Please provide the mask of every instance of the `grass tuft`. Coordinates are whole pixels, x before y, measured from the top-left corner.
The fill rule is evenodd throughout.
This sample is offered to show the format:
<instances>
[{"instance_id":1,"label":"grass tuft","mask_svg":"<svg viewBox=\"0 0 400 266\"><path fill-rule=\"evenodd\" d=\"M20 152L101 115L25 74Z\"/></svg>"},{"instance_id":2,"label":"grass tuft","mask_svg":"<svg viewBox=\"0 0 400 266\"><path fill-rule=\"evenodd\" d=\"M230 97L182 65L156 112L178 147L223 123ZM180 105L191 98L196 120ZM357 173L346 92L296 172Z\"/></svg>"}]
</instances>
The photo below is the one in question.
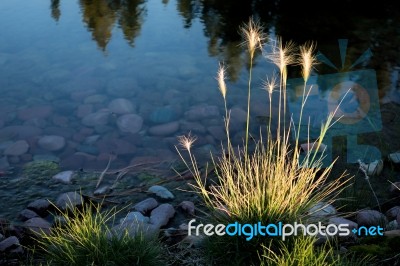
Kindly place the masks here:
<instances>
[{"instance_id":1,"label":"grass tuft","mask_svg":"<svg viewBox=\"0 0 400 266\"><path fill-rule=\"evenodd\" d=\"M100 207L93 204L86 204L81 209L73 208L72 213L62 212L63 222L54 227L49 235L43 234L38 239L39 252L43 253L47 261L48 265L150 265L160 265L161 246L156 238L152 239L139 234L133 238L126 232L119 236L112 234L109 226L113 224L115 216L115 209L103 212L100 211Z\"/></svg>"},{"instance_id":2,"label":"grass tuft","mask_svg":"<svg viewBox=\"0 0 400 266\"><path fill-rule=\"evenodd\" d=\"M225 103L225 125L227 137L227 145L222 147L222 157L212 157L213 171L218 180L212 183L200 171L191 149L195 139L191 136L180 136L179 142L189 156L186 160L177 147L178 153L195 178L196 183L193 187L203 199L210 212L210 221L214 223L222 223L226 224L236 222L243 224L261 222L265 225L269 223L292 223L307 220L307 211L312 205L322 201L331 203L344 186L343 178L345 173L327 182L334 163L324 168L322 162L325 152L319 152L323 146L322 142L326 133L334 122L334 113L330 114L322 125L319 136L305 157L301 157L300 142L300 130L297 126L301 121L286 123L285 119L288 115L286 108L286 92L287 66L299 62L303 69L304 88L301 109L305 106L308 94L306 90L308 79L315 63L314 44L306 44L300 48L300 59L296 57L296 48L292 42L284 44L281 39L273 45L272 53L265 56L277 66L281 77L268 79L265 86L271 101L274 90L278 90L279 95L277 123L278 127L275 135L271 133L271 114L266 136L260 136L260 140L254 142L252 151L250 153L248 138L249 133L252 68L255 49L260 49L265 38L260 25L251 20L242 30L250 60L247 106L247 117L246 134L243 147L234 148L229 137L229 111L226 106L226 86L223 73L225 68L221 66L218 75L219 87ZM289 239L283 244L278 238L257 236L247 242L244 236L230 237L231 236L213 236L208 239L209 253L213 262L232 265L259 265L260 254L264 254L266 246L279 258L288 254L300 254L305 247L310 248L303 251L309 254L314 252L307 239ZM323 260L328 253L315 254L315 261ZM270 114L273 104L270 100ZM295 141L291 141L293 133Z\"/></svg>"}]
</instances>

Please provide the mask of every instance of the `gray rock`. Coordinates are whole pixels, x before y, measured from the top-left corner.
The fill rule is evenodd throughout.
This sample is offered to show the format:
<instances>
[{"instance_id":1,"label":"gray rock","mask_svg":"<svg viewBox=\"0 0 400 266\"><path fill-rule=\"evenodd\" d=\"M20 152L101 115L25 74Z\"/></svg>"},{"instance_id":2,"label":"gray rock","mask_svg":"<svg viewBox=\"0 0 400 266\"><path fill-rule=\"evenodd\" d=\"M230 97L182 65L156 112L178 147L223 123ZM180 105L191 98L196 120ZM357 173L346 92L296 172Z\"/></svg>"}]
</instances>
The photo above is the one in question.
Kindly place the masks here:
<instances>
[{"instance_id":1,"label":"gray rock","mask_svg":"<svg viewBox=\"0 0 400 266\"><path fill-rule=\"evenodd\" d=\"M152 210L151 214L150 215L150 224L152 224L160 228L163 226L167 225L170 219L175 216L175 211L172 205L165 203Z\"/></svg>"},{"instance_id":2,"label":"gray rock","mask_svg":"<svg viewBox=\"0 0 400 266\"><path fill-rule=\"evenodd\" d=\"M88 96L84 99L84 103L87 104L97 104L105 102L107 99L108 98L104 95L99 94L95 94L93 95Z\"/></svg>"},{"instance_id":3,"label":"gray rock","mask_svg":"<svg viewBox=\"0 0 400 266\"><path fill-rule=\"evenodd\" d=\"M17 237L15 236L11 236L5 239L0 242L0 252L7 252L19 247L20 245L20 243Z\"/></svg>"},{"instance_id":4,"label":"gray rock","mask_svg":"<svg viewBox=\"0 0 400 266\"><path fill-rule=\"evenodd\" d=\"M385 214L389 221L395 220L397 217L397 216L400 212L400 206L395 206L393 207L386 212Z\"/></svg>"},{"instance_id":5,"label":"gray rock","mask_svg":"<svg viewBox=\"0 0 400 266\"><path fill-rule=\"evenodd\" d=\"M399 227L398 224L396 220L393 220L388 223L386 228L384 229L388 231L392 230L396 230L400 228Z\"/></svg>"},{"instance_id":6,"label":"gray rock","mask_svg":"<svg viewBox=\"0 0 400 266\"><path fill-rule=\"evenodd\" d=\"M27 209L31 210L38 214L40 216L46 216L47 214L47 212L50 206L51 205L49 201L45 199L38 199L28 204Z\"/></svg>"},{"instance_id":7,"label":"gray rock","mask_svg":"<svg viewBox=\"0 0 400 266\"><path fill-rule=\"evenodd\" d=\"M400 152L394 152L396 153L392 153L388 155L388 159L392 162L396 164L399 164L400 162Z\"/></svg>"},{"instance_id":8,"label":"gray rock","mask_svg":"<svg viewBox=\"0 0 400 266\"><path fill-rule=\"evenodd\" d=\"M166 106L164 107L159 107L153 110L153 111L150 115L150 121L155 124L163 124L171 122L175 120L176 120L177 116L175 111L174 110L171 106Z\"/></svg>"},{"instance_id":9,"label":"gray rock","mask_svg":"<svg viewBox=\"0 0 400 266\"><path fill-rule=\"evenodd\" d=\"M357 213L356 220L359 226L365 226L367 227L380 225L385 227L387 223L387 219L384 214L380 213L379 211L373 210L364 210Z\"/></svg>"},{"instance_id":10,"label":"gray rock","mask_svg":"<svg viewBox=\"0 0 400 266\"><path fill-rule=\"evenodd\" d=\"M70 184L74 175L74 171L63 171L53 176L52 178L61 183L66 184Z\"/></svg>"},{"instance_id":11,"label":"gray rock","mask_svg":"<svg viewBox=\"0 0 400 266\"><path fill-rule=\"evenodd\" d=\"M336 214L337 212L335 208L331 205L324 202L319 202L313 206L308 210L308 214L312 217L318 218L319 216L320 218L332 216Z\"/></svg>"},{"instance_id":12,"label":"gray rock","mask_svg":"<svg viewBox=\"0 0 400 266\"><path fill-rule=\"evenodd\" d=\"M132 102L126 99L122 98L117 98L119 99L115 99L109 103L108 107L110 110L112 112L116 114L126 114L131 113L135 111L135 107L132 103Z\"/></svg>"},{"instance_id":13,"label":"gray rock","mask_svg":"<svg viewBox=\"0 0 400 266\"><path fill-rule=\"evenodd\" d=\"M391 231L387 231L383 232L383 235L388 238L391 238L396 237L396 238L400 237L400 230L389 230Z\"/></svg>"},{"instance_id":14,"label":"gray rock","mask_svg":"<svg viewBox=\"0 0 400 266\"><path fill-rule=\"evenodd\" d=\"M143 214L139 212L129 212L126 216L126 217L121 219L120 222L120 223L129 222L134 222L149 223L150 219L149 217L143 216Z\"/></svg>"},{"instance_id":15,"label":"gray rock","mask_svg":"<svg viewBox=\"0 0 400 266\"><path fill-rule=\"evenodd\" d=\"M8 146L4 151L4 155L15 156L19 156L24 154L28 151L29 147L29 144L24 140L19 140Z\"/></svg>"},{"instance_id":16,"label":"gray rock","mask_svg":"<svg viewBox=\"0 0 400 266\"><path fill-rule=\"evenodd\" d=\"M384 234L385 237L392 238L396 237L396 238L400 237L400 230L391 230L389 231L385 231Z\"/></svg>"},{"instance_id":17,"label":"gray rock","mask_svg":"<svg viewBox=\"0 0 400 266\"><path fill-rule=\"evenodd\" d=\"M47 135L49 136L44 136L39 139L38 141L38 145L43 149L49 151L56 151L60 150L65 147L66 142L64 137L60 136L52 135Z\"/></svg>"},{"instance_id":18,"label":"gray rock","mask_svg":"<svg viewBox=\"0 0 400 266\"><path fill-rule=\"evenodd\" d=\"M148 192L154 193L156 195L160 198L166 200L170 199L174 199L175 198L174 196L169 190L162 186L156 185L152 186L148 189Z\"/></svg>"},{"instance_id":19,"label":"gray rock","mask_svg":"<svg viewBox=\"0 0 400 266\"><path fill-rule=\"evenodd\" d=\"M32 218L39 217L39 215L35 212L31 210L27 209L25 209L19 213L19 216L18 216L21 221L25 221L30 219Z\"/></svg>"},{"instance_id":20,"label":"gray rock","mask_svg":"<svg viewBox=\"0 0 400 266\"><path fill-rule=\"evenodd\" d=\"M81 195L79 193L75 192L68 192L60 195L58 197L56 201L56 206L61 210L73 209L74 208L82 205L83 204L83 200Z\"/></svg>"},{"instance_id":21,"label":"gray rock","mask_svg":"<svg viewBox=\"0 0 400 266\"><path fill-rule=\"evenodd\" d=\"M222 126L216 125L218 126L211 126L207 128L207 131L217 140L224 140L226 137L226 132L223 126Z\"/></svg>"},{"instance_id":22,"label":"gray rock","mask_svg":"<svg viewBox=\"0 0 400 266\"><path fill-rule=\"evenodd\" d=\"M133 134L138 132L141 130L143 123L143 119L139 115L133 114L127 114L120 116L117 120L117 125L120 131L124 133L131 133Z\"/></svg>"},{"instance_id":23,"label":"gray rock","mask_svg":"<svg viewBox=\"0 0 400 266\"><path fill-rule=\"evenodd\" d=\"M99 110L99 111L87 115L82 118L82 124L86 126L92 127L105 125L108 124L109 120L110 112L109 110Z\"/></svg>"},{"instance_id":24,"label":"gray rock","mask_svg":"<svg viewBox=\"0 0 400 266\"><path fill-rule=\"evenodd\" d=\"M148 131L150 135L159 136L167 136L172 134L178 131L180 126L179 122L178 121L174 121L169 123L157 125L149 128Z\"/></svg>"},{"instance_id":25,"label":"gray rock","mask_svg":"<svg viewBox=\"0 0 400 266\"><path fill-rule=\"evenodd\" d=\"M30 229L33 233L37 234L41 234L43 233L47 235L48 235L51 233L50 228L51 228L51 224L42 218L38 217L34 217L36 218L32 218L24 222L24 226Z\"/></svg>"},{"instance_id":26,"label":"gray rock","mask_svg":"<svg viewBox=\"0 0 400 266\"><path fill-rule=\"evenodd\" d=\"M110 229L109 237L114 236L120 238L126 233L132 238L138 235L139 234L143 235L146 238L152 238L157 237L160 231L158 227L155 225L147 223L139 222L135 222L131 221L133 222L125 222L115 226Z\"/></svg>"},{"instance_id":27,"label":"gray rock","mask_svg":"<svg viewBox=\"0 0 400 266\"><path fill-rule=\"evenodd\" d=\"M329 220L329 224L333 224L338 225L343 224L347 224L349 225L348 229L350 230L354 229L358 229L358 224L348 219L347 219L340 217L331 217Z\"/></svg>"},{"instance_id":28,"label":"gray rock","mask_svg":"<svg viewBox=\"0 0 400 266\"><path fill-rule=\"evenodd\" d=\"M22 246L20 246L16 247L16 248L9 251L10 254L15 254L20 255L24 253L24 250Z\"/></svg>"},{"instance_id":29,"label":"gray rock","mask_svg":"<svg viewBox=\"0 0 400 266\"><path fill-rule=\"evenodd\" d=\"M94 144L100 139L101 135L92 135L87 137L86 137L83 142L84 144L88 145L92 145Z\"/></svg>"},{"instance_id":30,"label":"gray rock","mask_svg":"<svg viewBox=\"0 0 400 266\"><path fill-rule=\"evenodd\" d=\"M195 106L186 112L185 111L185 116L187 120L192 121L215 117L220 117L219 107L215 106L203 105L198 105L200 106Z\"/></svg>"},{"instance_id":31,"label":"gray rock","mask_svg":"<svg viewBox=\"0 0 400 266\"><path fill-rule=\"evenodd\" d=\"M191 215L194 215L195 213L195 207L193 202L189 201L183 201L178 205L181 209L182 207L182 210Z\"/></svg>"},{"instance_id":32,"label":"gray rock","mask_svg":"<svg viewBox=\"0 0 400 266\"><path fill-rule=\"evenodd\" d=\"M96 196L105 195L111 192L112 190L112 188L110 186L106 185L102 186L101 186L95 190L93 194Z\"/></svg>"},{"instance_id":33,"label":"gray rock","mask_svg":"<svg viewBox=\"0 0 400 266\"><path fill-rule=\"evenodd\" d=\"M133 210L135 210L144 214L152 210L158 206L158 203L156 199L152 198L148 198L138 203L133 206Z\"/></svg>"}]
</instances>

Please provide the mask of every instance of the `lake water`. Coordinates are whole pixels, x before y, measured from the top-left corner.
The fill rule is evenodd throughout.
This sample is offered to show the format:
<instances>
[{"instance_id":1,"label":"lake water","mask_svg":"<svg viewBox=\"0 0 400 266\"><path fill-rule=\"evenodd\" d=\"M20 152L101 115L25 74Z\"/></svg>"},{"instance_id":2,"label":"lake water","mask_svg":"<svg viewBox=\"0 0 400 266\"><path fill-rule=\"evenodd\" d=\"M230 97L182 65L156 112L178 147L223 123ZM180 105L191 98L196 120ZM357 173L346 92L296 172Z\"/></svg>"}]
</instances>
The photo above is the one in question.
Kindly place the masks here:
<instances>
[{"instance_id":1,"label":"lake water","mask_svg":"<svg viewBox=\"0 0 400 266\"><path fill-rule=\"evenodd\" d=\"M103 0L53 1L35 0L27 1L2 0L0 4L0 130L0 166L3 176L1 189L11 193L2 195L6 198L24 187L14 182L11 186L6 173L11 169L20 176L19 169L28 162L46 159L58 162L62 170L103 170L111 158L111 170L148 160L171 161L178 159L175 149L176 137L191 132L197 136L196 153L201 157L212 151L217 152L224 137L223 124L223 101L214 78L220 61L224 61L228 68L228 105L233 111L231 131L234 143L240 144L244 134L248 71L246 56L240 46L238 27L252 15L260 18L270 36L283 36L284 40L293 40L300 44L308 40L316 41L318 49L340 70L341 62L338 39L348 39L344 65L347 72L363 68L375 70L377 77L374 98L376 116L371 120L376 124L382 122L375 131L382 132L379 144L373 136L366 144L378 145L383 157L400 148L397 113L395 108L400 101L398 74L400 70L400 23L396 1L380 7L372 6L340 5L315 13L306 7L289 5L285 0L266 3L259 1L225 1L155 0L109 1ZM274 66L258 54L254 70L252 110L252 131L256 134L268 115L269 102L267 93L260 89L263 80L274 71ZM352 69L348 68L369 48L374 54ZM321 64L317 74L331 74L339 71ZM326 98L317 97L315 103L326 104ZM298 69L293 69L292 78L299 77ZM310 116L321 111L317 109L309 109ZM354 134L375 132L371 130L359 130Z\"/></svg>"}]
</instances>

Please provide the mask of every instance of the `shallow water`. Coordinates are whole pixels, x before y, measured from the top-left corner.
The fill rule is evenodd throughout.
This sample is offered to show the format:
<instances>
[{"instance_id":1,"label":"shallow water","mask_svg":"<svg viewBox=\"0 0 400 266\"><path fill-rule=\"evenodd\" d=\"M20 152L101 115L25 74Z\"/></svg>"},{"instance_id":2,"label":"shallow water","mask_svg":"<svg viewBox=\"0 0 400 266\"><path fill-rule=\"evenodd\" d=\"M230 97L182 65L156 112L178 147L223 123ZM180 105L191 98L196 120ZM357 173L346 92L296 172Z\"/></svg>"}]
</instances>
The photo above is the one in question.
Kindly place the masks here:
<instances>
[{"instance_id":1,"label":"shallow water","mask_svg":"<svg viewBox=\"0 0 400 266\"><path fill-rule=\"evenodd\" d=\"M171 161L179 160L175 148L177 136L191 132L198 137L195 147L197 155L204 158L210 150L217 152L224 137L223 124L223 101L214 78L220 60L228 65L228 106L234 110L231 132L234 143L240 144L244 135L247 79L247 58L239 44L238 27L254 13L264 23L270 36L283 36L284 40L294 39L298 44L308 40L315 40L320 51L340 69L341 60L337 39L348 38L345 65L347 72L363 68L372 69L377 72L376 91L371 101L377 106L372 121L379 126L374 129L367 122L356 134L373 134L364 142L378 146L382 157L399 149L397 114L392 120L388 111L380 116L380 110L393 110L390 104L400 102L398 78L400 59L398 47L400 36L396 8L386 7L381 8L349 6L345 10L338 4L335 8L315 13L290 5L284 1L269 4L253 1L252 5L243 2L217 1L143 1L107 1L103 0L57 1L32 0L28 2L5 0L0 2L0 24L2 25L0 43L0 150L2 154L0 168L4 170L1 182L1 198L14 200L12 206L1 199L0 212L10 213L9 208L21 207L35 197L54 196L68 188L41 186L36 190L33 184L14 181L27 178L20 168L28 162L45 158L59 162L61 170L103 170L111 157L111 169L118 169L142 160ZM254 70L252 108L252 131L257 134L259 126L264 126L269 110L268 94L261 89L262 80L273 72L274 66L258 54ZM374 55L353 69L349 68L369 47ZM316 117L313 125L317 128L321 119L314 114L327 112L310 108L307 114ZM318 74L335 73L339 71L320 64ZM317 96L313 106L326 106L326 98ZM46 143L42 136L62 136ZM299 77L298 69L291 69L291 77ZM27 188L35 191L24 195ZM376 139L375 131L380 137L380 144ZM289 105L294 111L297 105Z\"/></svg>"}]
</instances>

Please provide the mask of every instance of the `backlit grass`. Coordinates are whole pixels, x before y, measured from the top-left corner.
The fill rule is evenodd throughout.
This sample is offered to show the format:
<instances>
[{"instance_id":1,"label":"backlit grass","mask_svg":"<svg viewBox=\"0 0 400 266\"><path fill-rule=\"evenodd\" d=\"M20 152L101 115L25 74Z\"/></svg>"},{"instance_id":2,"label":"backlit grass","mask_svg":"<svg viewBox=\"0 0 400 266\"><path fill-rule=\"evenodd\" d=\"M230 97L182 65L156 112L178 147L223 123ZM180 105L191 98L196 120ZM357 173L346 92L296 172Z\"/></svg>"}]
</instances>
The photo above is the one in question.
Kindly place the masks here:
<instances>
[{"instance_id":1,"label":"backlit grass","mask_svg":"<svg viewBox=\"0 0 400 266\"><path fill-rule=\"evenodd\" d=\"M188 154L187 160L177 147L178 152L196 180L194 188L201 196L210 211L210 222L228 224L232 222L247 223L291 223L304 221L307 217L307 211L311 206L320 201L331 202L343 187L344 183L342 179L344 175L338 176L331 182L326 182L333 166L322 167L323 152L317 152L323 147L322 142L327 131L334 121L334 113L329 114L324 124L322 124L319 136L304 158L300 156L300 130L296 125L301 125L302 111L306 105L308 94L307 83L315 62L313 52L314 44L307 44L300 47L300 54L297 54L293 43L284 44L280 39L274 42L271 53L264 56L271 61L279 68L279 78L274 76L267 80L265 85L271 101L273 93L279 93L278 114L272 114L272 102L270 101L270 117L265 136L261 135L259 141L249 142L249 129L251 106L250 101L253 57L255 50L263 48L265 38L260 25L251 20L242 30L250 60L247 106L247 118L244 147L233 147L229 134L230 115L227 106L227 86L225 82L225 66L221 63L217 77L219 88L223 97L225 109L225 124L227 143L222 146L222 157L213 157L212 165L217 181L212 183L199 169L192 148L196 138L190 135L179 137L180 144ZM246 241L244 237L214 236L208 239L210 259L214 262L232 265L259 265L261 256L265 251L264 247L268 247L279 258L290 252L296 254L298 244L312 245L304 241L300 243L295 239L289 239L284 243L277 238L255 236L251 241ZM304 82L300 121L287 121L286 94L287 66L294 63L301 64ZM277 119L277 132L272 132L272 119ZM323 259L326 254L316 256L316 260Z\"/></svg>"}]
</instances>

